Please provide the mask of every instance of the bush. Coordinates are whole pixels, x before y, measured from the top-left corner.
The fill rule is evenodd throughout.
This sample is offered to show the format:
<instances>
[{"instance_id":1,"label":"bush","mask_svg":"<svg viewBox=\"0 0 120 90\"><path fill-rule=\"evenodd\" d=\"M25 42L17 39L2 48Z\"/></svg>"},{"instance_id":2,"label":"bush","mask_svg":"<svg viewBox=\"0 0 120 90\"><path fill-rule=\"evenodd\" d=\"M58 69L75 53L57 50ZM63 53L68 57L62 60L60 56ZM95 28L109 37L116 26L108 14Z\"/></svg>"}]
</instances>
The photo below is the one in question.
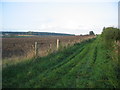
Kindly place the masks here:
<instances>
[{"instance_id":1,"label":"bush","mask_svg":"<svg viewBox=\"0 0 120 90\"><path fill-rule=\"evenodd\" d=\"M89 35L95 35L93 31L91 31L90 30Z\"/></svg>"},{"instance_id":2,"label":"bush","mask_svg":"<svg viewBox=\"0 0 120 90\"><path fill-rule=\"evenodd\" d=\"M112 27L105 28L104 26L103 30L102 35L101 35L105 45L108 49L112 49L110 48L113 47L115 41L118 42L116 41L120 40L120 30L116 28Z\"/></svg>"}]
</instances>

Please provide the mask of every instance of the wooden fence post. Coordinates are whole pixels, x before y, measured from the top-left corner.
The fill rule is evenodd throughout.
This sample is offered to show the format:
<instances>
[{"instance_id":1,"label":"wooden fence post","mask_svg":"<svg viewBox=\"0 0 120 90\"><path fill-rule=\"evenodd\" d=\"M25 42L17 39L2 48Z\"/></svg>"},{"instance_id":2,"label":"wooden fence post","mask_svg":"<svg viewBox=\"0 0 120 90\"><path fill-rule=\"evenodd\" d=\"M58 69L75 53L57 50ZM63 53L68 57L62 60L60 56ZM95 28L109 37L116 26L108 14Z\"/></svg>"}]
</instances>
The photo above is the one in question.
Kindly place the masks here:
<instances>
[{"instance_id":1,"label":"wooden fence post","mask_svg":"<svg viewBox=\"0 0 120 90\"><path fill-rule=\"evenodd\" d=\"M52 48L52 44L49 44L50 50Z\"/></svg>"},{"instance_id":2,"label":"wooden fence post","mask_svg":"<svg viewBox=\"0 0 120 90\"><path fill-rule=\"evenodd\" d=\"M38 49L37 44L39 43L35 42L35 58L38 54Z\"/></svg>"},{"instance_id":3,"label":"wooden fence post","mask_svg":"<svg viewBox=\"0 0 120 90\"><path fill-rule=\"evenodd\" d=\"M57 40L57 51L59 48L59 42L60 42L58 38Z\"/></svg>"}]
</instances>

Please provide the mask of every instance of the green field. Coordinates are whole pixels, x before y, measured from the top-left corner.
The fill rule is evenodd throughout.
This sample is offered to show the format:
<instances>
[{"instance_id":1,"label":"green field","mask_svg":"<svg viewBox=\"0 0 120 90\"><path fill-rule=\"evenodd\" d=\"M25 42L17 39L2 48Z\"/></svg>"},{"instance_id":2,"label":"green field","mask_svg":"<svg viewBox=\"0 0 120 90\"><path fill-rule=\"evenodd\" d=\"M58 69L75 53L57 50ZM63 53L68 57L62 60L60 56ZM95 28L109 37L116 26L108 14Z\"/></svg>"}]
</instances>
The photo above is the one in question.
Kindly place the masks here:
<instances>
[{"instance_id":1,"label":"green field","mask_svg":"<svg viewBox=\"0 0 120 90\"><path fill-rule=\"evenodd\" d=\"M9 65L3 68L2 78L3 80L2 85L3 83L3 88L46 88L44 87L49 88L119 88L118 79L118 68L117 61L113 60L108 54L109 54L108 50L104 48L104 45L102 41L100 36L97 37L97 38L85 41L81 43L75 44L75 45L61 50L55 53L53 53L45 57L28 60L23 61L18 63Z\"/></svg>"}]
</instances>

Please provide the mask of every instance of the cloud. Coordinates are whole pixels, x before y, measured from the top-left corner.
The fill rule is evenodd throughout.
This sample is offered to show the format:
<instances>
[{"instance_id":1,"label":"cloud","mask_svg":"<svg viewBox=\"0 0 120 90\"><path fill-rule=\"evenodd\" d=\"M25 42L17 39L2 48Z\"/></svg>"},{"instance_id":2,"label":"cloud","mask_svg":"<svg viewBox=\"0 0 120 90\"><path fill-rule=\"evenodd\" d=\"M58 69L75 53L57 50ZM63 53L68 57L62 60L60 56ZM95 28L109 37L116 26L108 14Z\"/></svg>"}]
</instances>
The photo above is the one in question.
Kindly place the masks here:
<instances>
[{"instance_id":1,"label":"cloud","mask_svg":"<svg viewBox=\"0 0 120 90\"><path fill-rule=\"evenodd\" d=\"M70 3L68 2L70 1L66 0L65 1L69 3L15 3L4 3L4 24L4 28L9 29L21 29L42 31L49 32L72 33L70 34L74 34L73 33L80 35L79 34L87 33L91 30L95 31L96 33L100 33L102 28L107 25L116 25L117 21L117 3L113 4L115 3ZM59 1L64 2L63 0L59 0ZM79 0L77 0L73 1L76 2ZM48 0L44 0L46 1L48 1ZM72 2L72 0L70 0L71 2ZM18 1L20 0L15 0ZM111 0L113 1L115 0Z\"/></svg>"}]
</instances>

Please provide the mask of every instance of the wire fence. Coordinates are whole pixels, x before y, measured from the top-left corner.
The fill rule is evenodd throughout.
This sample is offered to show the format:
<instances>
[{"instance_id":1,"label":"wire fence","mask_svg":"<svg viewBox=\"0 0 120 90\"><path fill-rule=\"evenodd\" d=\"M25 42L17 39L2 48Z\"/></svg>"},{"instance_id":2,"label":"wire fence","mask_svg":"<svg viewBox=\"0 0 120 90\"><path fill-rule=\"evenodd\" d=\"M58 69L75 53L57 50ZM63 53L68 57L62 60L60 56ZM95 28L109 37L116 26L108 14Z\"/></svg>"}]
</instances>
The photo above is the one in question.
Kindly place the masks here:
<instances>
[{"instance_id":1,"label":"wire fence","mask_svg":"<svg viewBox=\"0 0 120 90\"><path fill-rule=\"evenodd\" d=\"M67 39L59 39L49 40L39 41L35 40L32 42L33 41L29 42L18 42L20 41L13 43L15 42L11 42L3 43L2 52L2 57L3 59L6 58L23 57L29 58L33 57L36 57L41 56L39 57L45 56L60 49L61 48L66 48L70 46L76 44L74 43L79 43L83 41L94 37L81 37L83 38L73 39L75 40Z\"/></svg>"}]
</instances>

